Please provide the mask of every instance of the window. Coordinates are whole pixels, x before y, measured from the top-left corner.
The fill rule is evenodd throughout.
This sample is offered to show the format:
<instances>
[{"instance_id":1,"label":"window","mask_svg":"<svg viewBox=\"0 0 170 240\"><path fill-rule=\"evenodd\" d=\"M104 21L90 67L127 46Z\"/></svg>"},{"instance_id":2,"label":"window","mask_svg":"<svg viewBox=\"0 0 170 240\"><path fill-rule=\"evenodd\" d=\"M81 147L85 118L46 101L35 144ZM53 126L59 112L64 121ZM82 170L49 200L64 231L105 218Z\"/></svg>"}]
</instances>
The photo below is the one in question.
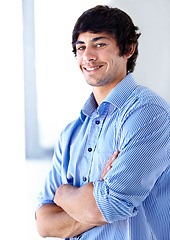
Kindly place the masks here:
<instances>
[{"instance_id":1,"label":"window","mask_svg":"<svg viewBox=\"0 0 170 240\"><path fill-rule=\"evenodd\" d=\"M51 158L54 146L63 128L71 121L79 117L80 110L84 104L91 90L85 81L77 65L76 60L72 52L71 40L72 34L72 30L77 19L83 11L98 4L107 4L109 1L86 1L82 7L79 0L74 1L74 7L72 1L40 0L31 0L29 1L23 0L23 14L24 36L24 64L25 86L25 116L26 150L26 158Z\"/></svg>"}]
</instances>

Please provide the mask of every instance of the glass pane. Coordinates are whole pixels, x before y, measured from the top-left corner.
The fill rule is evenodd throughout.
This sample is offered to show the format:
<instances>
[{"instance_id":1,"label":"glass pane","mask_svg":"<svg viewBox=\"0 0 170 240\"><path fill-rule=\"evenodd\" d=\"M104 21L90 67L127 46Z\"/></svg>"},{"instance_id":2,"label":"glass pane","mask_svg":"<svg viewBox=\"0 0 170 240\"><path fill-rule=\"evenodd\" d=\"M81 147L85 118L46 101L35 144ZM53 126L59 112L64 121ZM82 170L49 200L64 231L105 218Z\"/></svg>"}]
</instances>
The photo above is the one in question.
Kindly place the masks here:
<instances>
[{"instance_id":1,"label":"glass pane","mask_svg":"<svg viewBox=\"0 0 170 240\"><path fill-rule=\"evenodd\" d=\"M98 4L108 4L108 1L86 1L82 4L79 0L71 1L41 0L35 0L35 38L36 60L36 76L37 88L38 110L39 133L40 143L45 149L53 146L63 128L71 121L79 117L79 112L90 93L91 89L86 83L77 65L76 60L72 52L72 48L71 44L72 40L72 30L77 19L85 10Z\"/></svg>"}]
</instances>

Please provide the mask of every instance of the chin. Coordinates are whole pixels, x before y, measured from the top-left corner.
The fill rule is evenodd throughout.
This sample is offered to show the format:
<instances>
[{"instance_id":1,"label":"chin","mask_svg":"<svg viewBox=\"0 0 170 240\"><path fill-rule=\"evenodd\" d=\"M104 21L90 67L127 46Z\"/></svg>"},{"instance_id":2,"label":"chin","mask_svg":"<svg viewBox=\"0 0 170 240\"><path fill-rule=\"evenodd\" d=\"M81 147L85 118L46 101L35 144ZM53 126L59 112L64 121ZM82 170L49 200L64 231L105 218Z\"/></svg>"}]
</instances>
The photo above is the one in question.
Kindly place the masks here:
<instances>
[{"instance_id":1,"label":"chin","mask_svg":"<svg viewBox=\"0 0 170 240\"><path fill-rule=\"evenodd\" d=\"M91 86L96 87L100 87L108 85L111 81L109 78L99 78L97 79L86 79L86 82Z\"/></svg>"}]
</instances>

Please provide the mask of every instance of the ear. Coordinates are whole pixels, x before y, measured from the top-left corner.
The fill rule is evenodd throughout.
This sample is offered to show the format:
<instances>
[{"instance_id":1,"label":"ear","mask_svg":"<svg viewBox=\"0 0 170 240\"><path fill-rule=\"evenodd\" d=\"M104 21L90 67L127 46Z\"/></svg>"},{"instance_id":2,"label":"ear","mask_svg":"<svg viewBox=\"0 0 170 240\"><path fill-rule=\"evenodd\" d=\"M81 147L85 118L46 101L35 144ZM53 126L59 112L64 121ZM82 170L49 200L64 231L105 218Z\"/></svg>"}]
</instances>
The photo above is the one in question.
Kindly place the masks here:
<instances>
[{"instance_id":1,"label":"ear","mask_svg":"<svg viewBox=\"0 0 170 240\"><path fill-rule=\"evenodd\" d=\"M131 47L130 52L126 54L127 59L128 59L133 55L136 48L136 43L132 43Z\"/></svg>"}]
</instances>

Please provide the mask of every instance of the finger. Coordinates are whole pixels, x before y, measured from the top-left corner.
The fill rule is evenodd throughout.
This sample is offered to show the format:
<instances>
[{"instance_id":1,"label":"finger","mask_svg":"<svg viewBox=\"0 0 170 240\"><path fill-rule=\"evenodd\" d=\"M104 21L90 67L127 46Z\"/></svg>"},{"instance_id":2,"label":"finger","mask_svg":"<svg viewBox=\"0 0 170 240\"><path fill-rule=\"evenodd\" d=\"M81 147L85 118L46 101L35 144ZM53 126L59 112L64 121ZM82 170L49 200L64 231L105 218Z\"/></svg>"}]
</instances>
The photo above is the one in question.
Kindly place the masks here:
<instances>
[{"instance_id":1,"label":"finger","mask_svg":"<svg viewBox=\"0 0 170 240\"><path fill-rule=\"evenodd\" d=\"M113 155L109 158L108 163L113 162L118 156L119 152L118 148Z\"/></svg>"},{"instance_id":2,"label":"finger","mask_svg":"<svg viewBox=\"0 0 170 240\"><path fill-rule=\"evenodd\" d=\"M102 175L100 176L104 177L106 174L111 168L111 164L106 163L108 164L106 166L105 164L104 170L103 168Z\"/></svg>"},{"instance_id":3,"label":"finger","mask_svg":"<svg viewBox=\"0 0 170 240\"><path fill-rule=\"evenodd\" d=\"M113 162L117 157L119 153L119 150L116 150L113 154L109 159L107 163L105 164L108 165L109 165L113 163Z\"/></svg>"},{"instance_id":4,"label":"finger","mask_svg":"<svg viewBox=\"0 0 170 240\"><path fill-rule=\"evenodd\" d=\"M109 167L105 170L102 172L101 179L99 180L103 181L104 179L104 178L109 171L112 167L111 165L110 167Z\"/></svg>"},{"instance_id":5,"label":"finger","mask_svg":"<svg viewBox=\"0 0 170 240\"><path fill-rule=\"evenodd\" d=\"M100 181L101 180L103 180L105 176L112 167L111 165L107 165L109 166L105 166L105 169L104 167L101 177Z\"/></svg>"},{"instance_id":6,"label":"finger","mask_svg":"<svg viewBox=\"0 0 170 240\"><path fill-rule=\"evenodd\" d=\"M117 149L114 154L110 157L104 168L102 172L101 179L99 180L103 181L105 176L107 173L112 167L111 165L113 162L117 157L119 153L119 150Z\"/></svg>"}]
</instances>

